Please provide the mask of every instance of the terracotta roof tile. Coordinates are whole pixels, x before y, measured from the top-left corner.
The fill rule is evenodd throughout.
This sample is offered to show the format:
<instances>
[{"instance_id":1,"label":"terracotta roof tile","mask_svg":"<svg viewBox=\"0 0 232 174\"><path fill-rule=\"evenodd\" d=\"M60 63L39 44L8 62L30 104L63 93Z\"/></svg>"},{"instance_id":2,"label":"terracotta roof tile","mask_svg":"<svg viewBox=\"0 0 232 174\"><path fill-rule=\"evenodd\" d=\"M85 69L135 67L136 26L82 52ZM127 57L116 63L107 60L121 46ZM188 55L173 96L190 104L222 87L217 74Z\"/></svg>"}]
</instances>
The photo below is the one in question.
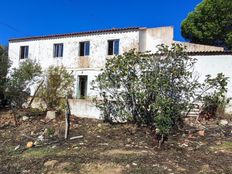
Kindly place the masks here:
<instances>
[{"instance_id":1,"label":"terracotta roof tile","mask_svg":"<svg viewBox=\"0 0 232 174\"><path fill-rule=\"evenodd\" d=\"M11 42L24 41L31 40L45 39L52 38L63 37L78 36L82 35L97 34L112 32L119 32L130 31L134 31L142 29L144 29L145 28L135 27L129 27L127 28L116 28L101 30L88 31L80 32L71 33L61 34L48 35L42 36L36 36L20 38L9 39L9 42Z\"/></svg>"},{"instance_id":2,"label":"terracotta roof tile","mask_svg":"<svg viewBox=\"0 0 232 174\"><path fill-rule=\"evenodd\" d=\"M187 51L188 55L193 55L191 56L198 55L232 55L232 50L224 50L226 51L222 50L224 51Z\"/></svg>"}]
</instances>

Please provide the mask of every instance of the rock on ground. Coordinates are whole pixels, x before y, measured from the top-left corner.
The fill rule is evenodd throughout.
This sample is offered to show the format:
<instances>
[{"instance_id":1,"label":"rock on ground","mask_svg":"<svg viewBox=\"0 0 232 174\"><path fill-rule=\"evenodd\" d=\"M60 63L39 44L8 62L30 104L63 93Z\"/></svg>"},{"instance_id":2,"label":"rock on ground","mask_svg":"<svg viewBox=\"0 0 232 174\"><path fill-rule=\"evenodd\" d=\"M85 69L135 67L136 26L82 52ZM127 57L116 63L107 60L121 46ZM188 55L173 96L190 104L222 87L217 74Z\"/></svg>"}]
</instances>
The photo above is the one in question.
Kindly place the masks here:
<instances>
[{"instance_id":1,"label":"rock on ground","mask_svg":"<svg viewBox=\"0 0 232 174\"><path fill-rule=\"evenodd\" d=\"M50 161L46 161L44 164L45 167L49 168L53 168L58 162L57 160L48 160Z\"/></svg>"},{"instance_id":2,"label":"rock on ground","mask_svg":"<svg viewBox=\"0 0 232 174\"><path fill-rule=\"evenodd\" d=\"M220 123L220 125L224 126L228 124L228 121L226 120L221 120Z\"/></svg>"},{"instance_id":3,"label":"rock on ground","mask_svg":"<svg viewBox=\"0 0 232 174\"><path fill-rule=\"evenodd\" d=\"M47 120L51 120L55 119L57 114L56 111L47 111L46 118Z\"/></svg>"}]
</instances>

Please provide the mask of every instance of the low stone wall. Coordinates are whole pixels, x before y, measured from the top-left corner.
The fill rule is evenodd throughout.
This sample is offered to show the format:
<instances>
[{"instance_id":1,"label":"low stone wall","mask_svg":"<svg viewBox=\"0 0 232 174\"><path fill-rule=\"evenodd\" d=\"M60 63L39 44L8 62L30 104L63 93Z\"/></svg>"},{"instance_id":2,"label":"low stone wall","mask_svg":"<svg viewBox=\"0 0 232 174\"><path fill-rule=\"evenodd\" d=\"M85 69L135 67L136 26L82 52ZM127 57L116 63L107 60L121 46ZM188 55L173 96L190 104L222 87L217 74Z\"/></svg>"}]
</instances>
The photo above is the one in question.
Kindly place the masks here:
<instances>
[{"instance_id":1,"label":"low stone wall","mask_svg":"<svg viewBox=\"0 0 232 174\"><path fill-rule=\"evenodd\" d=\"M100 119L101 117L101 113L99 109L97 108L96 107L92 101L87 99L69 99L69 103L71 108L71 114L72 114L79 117L84 117Z\"/></svg>"},{"instance_id":2,"label":"low stone wall","mask_svg":"<svg viewBox=\"0 0 232 174\"><path fill-rule=\"evenodd\" d=\"M101 113L100 111L95 105L92 101L91 99L69 99L69 102L71 110L71 114L72 114L79 117L83 117L92 118L101 119ZM36 108L45 107L44 103L40 101L36 100L34 100L31 106L34 108ZM29 100L30 101L31 97Z\"/></svg>"}]
</instances>

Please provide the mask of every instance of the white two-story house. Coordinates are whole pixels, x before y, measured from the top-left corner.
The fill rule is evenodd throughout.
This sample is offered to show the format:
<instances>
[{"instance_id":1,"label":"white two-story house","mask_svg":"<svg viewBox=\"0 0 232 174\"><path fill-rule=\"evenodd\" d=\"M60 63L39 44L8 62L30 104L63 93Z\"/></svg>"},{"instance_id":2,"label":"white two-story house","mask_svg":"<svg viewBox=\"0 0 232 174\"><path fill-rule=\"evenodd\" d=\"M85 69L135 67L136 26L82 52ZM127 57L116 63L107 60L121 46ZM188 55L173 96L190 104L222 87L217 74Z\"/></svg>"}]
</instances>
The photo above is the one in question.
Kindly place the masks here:
<instances>
[{"instance_id":1,"label":"white two-story house","mask_svg":"<svg viewBox=\"0 0 232 174\"><path fill-rule=\"evenodd\" d=\"M40 63L43 69L45 69L52 65L64 65L68 70L72 71L76 78L75 95L77 98L81 98L94 95L94 91L92 89L90 84L91 82L104 66L107 57L120 54L134 48L140 51L144 51L148 50L155 51L157 44L164 43L170 44L173 39L173 31L172 27L164 27L160 28L131 28L115 29L95 31L53 35L13 39L9 40L9 56L13 63L13 67L17 67L22 60L29 59L33 59Z\"/></svg>"},{"instance_id":2,"label":"white two-story house","mask_svg":"<svg viewBox=\"0 0 232 174\"><path fill-rule=\"evenodd\" d=\"M136 27L132 28L123 28L82 32L65 34L61 34L42 36L36 36L23 38L9 39L9 58L11 59L13 67L18 67L21 61L28 59L33 59L40 63L43 69L45 69L52 65L58 66L63 65L75 75L75 87L74 98L80 99L85 98L90 98L97 95L96 91L92 88L91 83L104 67L107 57L121 54L131 49L135 49L142 52L147 51L155 52L157 50L156 46L163 43L169 45L174 42L173 37L173 27L145 28ZM196 44L182 43L187 46L188 50L191 52L206 53L213 52L224 53L223 48ZM88 108L91 106L84 103L77 100L79 104L77 108L73 107L73 111L78 115L82 115L94 117L98 117L100 113L94 108ZM206 75L205 68L198 70L200 71L204 71ZM74 101L73 106L77 105ZM198 67L202 67L202 65Z\"/></svg>"}]
</instances>

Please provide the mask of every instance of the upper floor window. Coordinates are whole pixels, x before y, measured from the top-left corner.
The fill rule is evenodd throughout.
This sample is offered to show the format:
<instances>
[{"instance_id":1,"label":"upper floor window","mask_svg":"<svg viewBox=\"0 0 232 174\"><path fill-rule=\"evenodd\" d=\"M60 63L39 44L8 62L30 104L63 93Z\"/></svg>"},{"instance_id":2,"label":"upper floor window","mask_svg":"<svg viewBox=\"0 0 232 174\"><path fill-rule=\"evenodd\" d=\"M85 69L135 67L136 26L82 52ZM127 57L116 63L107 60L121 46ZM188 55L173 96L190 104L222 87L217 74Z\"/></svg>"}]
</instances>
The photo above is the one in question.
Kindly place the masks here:
<instances>
[{"instance_id":1,"label":"upper floor window","mask_svg":"<svg viewBox=\"0 0 232 174\"><path fill-rule=\"evenodd\" d=\"M59 43L61 44L54 44L53 57L63 57L63 43Z\"/></svg>"},{"instance_id":2,"label":"upper floor window","mask_svg":"<svg viewBox=\"0 0 232 174\"><path fill-rule=\"evenodd\" d=\"M29 50L29 46L21 46L20 49L20 59L23 59L28 58Z\"/></svg>"},{"instance_id":3,"label":"upper floor window","mask_svg":"<svg viewBox=\"0 0 232 174\"><path fill-rule=\"evenodd\" d=\"M89 56L90 48L90 42L88 41L84 42L80 42L79 47L80 48L79 51L80 54L78 55L83 56Z\"/></svg>"},{"instance_id":4,"label":"upper floor window","mask_svg":"<svg viewBox=\"0 0 232 174\"><path fill-rule=\"evenodd\" d=\"M119 53L119 39L115 40L108 40L108 55L118 55Z\"/></svg>"}]
</instances>

